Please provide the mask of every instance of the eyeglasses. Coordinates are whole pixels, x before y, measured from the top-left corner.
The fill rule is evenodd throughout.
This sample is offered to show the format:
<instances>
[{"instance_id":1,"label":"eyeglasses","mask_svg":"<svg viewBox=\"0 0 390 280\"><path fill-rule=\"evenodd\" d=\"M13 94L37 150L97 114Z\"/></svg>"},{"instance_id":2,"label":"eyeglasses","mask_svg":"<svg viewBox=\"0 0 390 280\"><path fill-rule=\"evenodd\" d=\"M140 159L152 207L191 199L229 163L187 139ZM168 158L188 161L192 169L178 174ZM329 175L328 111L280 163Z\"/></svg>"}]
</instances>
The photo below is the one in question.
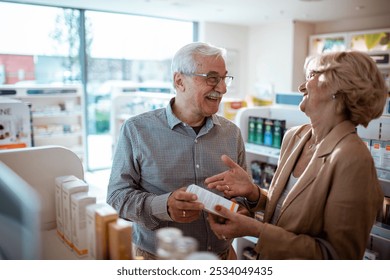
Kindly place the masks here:
<instances>
[{"instance_id":1,"label":"eyeglasses","mask_svg":"<svg viewBox=\"0 0 390 280\"><path fill-rule=\"evenodd\" d=\"M229 87L231 84L234 77L232 76L226 76L222 77L213 73L204 74L190 73L183 73L186 75L196 76L205 77L207 85L212 86L214 87L218 85L221 80L223 80L226 86Z\"/></svg>"}]
</instances>

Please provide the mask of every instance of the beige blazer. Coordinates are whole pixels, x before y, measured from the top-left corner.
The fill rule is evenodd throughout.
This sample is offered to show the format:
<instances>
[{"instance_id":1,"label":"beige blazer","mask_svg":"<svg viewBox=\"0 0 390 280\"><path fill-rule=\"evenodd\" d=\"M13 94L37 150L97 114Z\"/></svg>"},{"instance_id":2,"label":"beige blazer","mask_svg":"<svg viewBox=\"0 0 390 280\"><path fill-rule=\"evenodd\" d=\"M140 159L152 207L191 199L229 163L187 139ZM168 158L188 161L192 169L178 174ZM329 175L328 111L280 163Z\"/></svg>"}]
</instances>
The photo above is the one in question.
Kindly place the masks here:
<instances>
[{"instance_id":1,"label":"beige blazer","mask_svg":"<svg viewBox=\"0 0 390 280\"><path fill-rule=\"evenodd\" d=\"M376 171L372 157L368 149L355 132L355 127L350 121L344 121L333 129L320 144L308 166L286 198L281 210L280 215L275 225L269 224L276 207L279 198L287 182L301 151L311 135L311 125L305 125L290 129L285 135L281 149L279 163L268 193L261 197L257 210L265 209L264 220L265 224L255 249L259 255L259 259L324 259L328 258L351 259L362 259L373 223L379 210L382 205L384 197L376 175Z\"/></svg>"}]
</instances>

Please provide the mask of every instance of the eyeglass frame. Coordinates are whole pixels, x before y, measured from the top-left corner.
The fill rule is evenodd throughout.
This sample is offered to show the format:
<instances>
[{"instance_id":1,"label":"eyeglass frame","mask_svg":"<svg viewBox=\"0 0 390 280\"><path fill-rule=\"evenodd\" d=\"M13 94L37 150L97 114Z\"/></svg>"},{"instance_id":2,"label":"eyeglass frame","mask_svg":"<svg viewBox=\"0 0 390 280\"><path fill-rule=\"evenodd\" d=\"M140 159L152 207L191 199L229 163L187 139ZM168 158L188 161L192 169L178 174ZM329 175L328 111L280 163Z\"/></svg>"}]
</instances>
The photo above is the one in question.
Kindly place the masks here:
<instances>
[{"instance_id":1,"label":"eyeglass frame","mask_svg":"<svg viewBox=\"0 0 390 280\"><path fill-rule=\"evenodd\" d=\"M213 73L206 73L208 74L200 73L183 73L181 74L193 76L205 77L206 79L206 83L207 85L215 87L216 86L222 81L220 80L224 80L225 85L228 87L230 86L234 78L234 76L228 75L222 77ZM217 83L213 84L209 84L209 78L217 78L219 79ZM226 81L226 77L227 78L229 79L227 83Z\"/></svg>"}]
</instances>

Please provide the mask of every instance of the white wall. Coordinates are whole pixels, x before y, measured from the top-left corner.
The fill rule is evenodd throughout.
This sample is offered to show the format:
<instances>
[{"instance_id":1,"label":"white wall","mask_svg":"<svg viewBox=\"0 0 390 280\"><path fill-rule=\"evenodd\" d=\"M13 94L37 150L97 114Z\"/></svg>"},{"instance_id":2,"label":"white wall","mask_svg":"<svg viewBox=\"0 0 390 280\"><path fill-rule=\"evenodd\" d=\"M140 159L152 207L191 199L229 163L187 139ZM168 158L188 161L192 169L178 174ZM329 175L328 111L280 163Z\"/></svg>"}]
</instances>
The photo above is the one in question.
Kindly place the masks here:
<instances>
[{"instance_id":1,"label":"white wall","mask_svg":"<svg viewBox=\"0 0 390 280\"><path fill-rule=\"evenodd\" d=\"M228 63L228 71L235 76L234 84L231 92L226 96L244 98L248 95L256 94L256 85L273 85L274 92L296 92L298 87L305 79L303 69L305 59L309 52L309 35L344 32L390 28L390 17L376 17L353 19L348 19L331 22L316 23L293 21L285 21L249 27L214 23L200 23L199 29L200 33L199 39L232 50L234 55L234 61Z\"/></svg>"},{"instance_id":2,"label":"white wall","mask_svg":"<svg viewBox=\"0 0 390 280\"><path fill-rule=\"evenodd\" d=\"M315 31L314 29L315 34L322 34L342 32L347 32L368 30L381 29L390 27L390 15L386 16L382 16L372 17L353 19L347 19L336 21L319 23L315 24Z\"/></svg>"},{"instance_id":3,"label":"white wall","mask_svg":"<svg viewBox=\"0 0 390 280\"><path fill-rule=\"evenodd\" d=\"M248 44L249 28L244 26L239 26L207 22L207 23L199 23L199 40L202 41L208 42L217 46L226 48L228 51L227 56L227 69L234 78L233 83L226 96L226 97L239 98L244 98L248 92L248 83L246 78L248 74Z\"/></svg>"},{"instance_id":4,"label":"white wall","mask_svg":"<svg viewBox=\"0 0 390 280\"><path fill-rule=\"evenodd\" d=\"M277 23L250 27L249 43L248 47L249 59L248 69L249 73L247 83L248 81L248 93L253 95L256 94L256 85L273 85L275 92L290 92L292 87L293 57L293 32L294 30L292 21L284 21Z\"/></svg>"}]
</instances>

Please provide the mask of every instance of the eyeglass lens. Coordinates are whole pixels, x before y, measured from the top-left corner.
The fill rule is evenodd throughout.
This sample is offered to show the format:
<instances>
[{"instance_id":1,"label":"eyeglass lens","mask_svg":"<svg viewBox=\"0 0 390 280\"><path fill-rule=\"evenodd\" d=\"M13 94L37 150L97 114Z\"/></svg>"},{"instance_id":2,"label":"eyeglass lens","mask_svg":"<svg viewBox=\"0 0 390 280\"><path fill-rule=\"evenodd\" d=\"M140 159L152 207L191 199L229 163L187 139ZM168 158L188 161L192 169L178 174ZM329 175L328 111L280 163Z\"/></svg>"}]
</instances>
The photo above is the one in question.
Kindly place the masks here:
<instances>
[{"instance_id":1,"label":"eyeglass lens","mask_svg":"<svg viewBox=\"0 0 390 280\"><path fill-rule=\"evenodd\" d=\"M215 76L208 76L206 80L208 85L212 86L216 86L223 78L225 85L228 86L231 84L233 78L230 76L223 77Z\"/></svg>"}]
</instances>

